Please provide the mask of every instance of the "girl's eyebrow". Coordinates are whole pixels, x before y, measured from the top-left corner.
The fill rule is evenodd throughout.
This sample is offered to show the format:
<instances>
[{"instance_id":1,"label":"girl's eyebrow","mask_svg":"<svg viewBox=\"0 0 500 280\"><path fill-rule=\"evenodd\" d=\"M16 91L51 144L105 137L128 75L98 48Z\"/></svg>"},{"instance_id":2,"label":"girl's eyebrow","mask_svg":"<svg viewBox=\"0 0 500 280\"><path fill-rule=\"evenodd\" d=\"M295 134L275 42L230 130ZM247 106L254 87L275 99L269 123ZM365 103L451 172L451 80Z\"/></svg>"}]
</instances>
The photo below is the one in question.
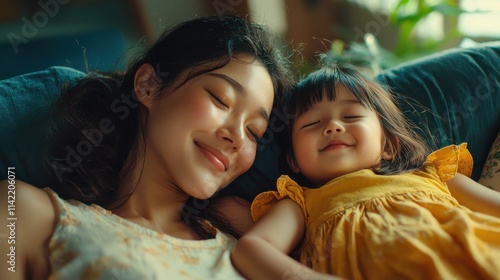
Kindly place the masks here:
<instances>
[{"instance_id":1,"label":"girl's eyebrow","mask_svg":"<svg viewBox=\"0 0 500 280\"><path fill-rule=\"evenodd\" d=\"M364 107L368 107L367 106L363 104L360 100L356 99L347 98L345 99L338 100L339 103L344 104L347 106L356 106L360 105Z\"/></svg>"},{"instance_id":2,"label":"girl's eyebrow","mask_svg":"<svg viewBox=\"0 0 500 280\"><path fill-rule=\"evenodd\" d=\"M339 99L338 102L349 104L361 104L363 103L359 100L355 98L342 98L344 99Z\"/></svg>"},{"instance_id":3,"label":"girl's eyebrow","mask_svg":"<svg viewBox=\"0 0 500 280\"><path fill-rule=\"evenodd\" d=\"M232 78L224 74L210 72L209 75L220 78L226 81L235 91L244 96L247 94L243 86L238 82ZM269 115L266 110L262 106L259 110L259 115L260 115L267 121L265 122L269 122Z\"/></svg>"}]
</instances>

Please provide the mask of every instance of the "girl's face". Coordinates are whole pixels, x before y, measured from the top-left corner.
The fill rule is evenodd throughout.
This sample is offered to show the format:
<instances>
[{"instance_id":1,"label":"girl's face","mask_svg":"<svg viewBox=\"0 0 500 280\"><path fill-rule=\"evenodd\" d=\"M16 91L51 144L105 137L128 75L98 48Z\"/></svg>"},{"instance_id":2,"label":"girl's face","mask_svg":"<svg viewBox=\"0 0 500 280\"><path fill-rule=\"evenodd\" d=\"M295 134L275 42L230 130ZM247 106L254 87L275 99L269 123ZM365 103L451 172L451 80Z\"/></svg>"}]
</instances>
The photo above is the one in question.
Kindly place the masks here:
<instances>
[{"instance_id":1,"label":"girl's face","mask_svg":"<svg viewBox=\"0 0 500 280\"><path fill-rule=\"evenodd\" d=\"M378 115L373 111L363 105L348 91L342 87L338 87L336 100L331 101L325 96L322 101L317 103L306 112L296 119L292 129L293 149L295 161L289 160L292 170L302 173L308 180L317 185L323 184L339 176L359 170L375 167L381 160L382 156L388 156L383 152L384 138L382 127Z\"/></svg>"},{"instance_id":2,"label":"girl's face","mask_svg":"<svg viewBox=\"0 0 500 280\"><path fill-rule=\"evenodd\" d=\"M249 169L255 158L257 141L264 133L268 124L268 117L271 113L274 96L273 85L269 73L261 63L248 56L241 55L237 60L232 60L224 67L205 73L190 80L180 87L164 94L162 98L145 104L149 111L149 115L146 121L145 139L146 143L146 162L144 172L151 172L151 176L159 176L160 181L179 188L185 193L196 198L203 199L210 197L218 190L226 186L238 176Z\"/></svg>"}]
</instances>

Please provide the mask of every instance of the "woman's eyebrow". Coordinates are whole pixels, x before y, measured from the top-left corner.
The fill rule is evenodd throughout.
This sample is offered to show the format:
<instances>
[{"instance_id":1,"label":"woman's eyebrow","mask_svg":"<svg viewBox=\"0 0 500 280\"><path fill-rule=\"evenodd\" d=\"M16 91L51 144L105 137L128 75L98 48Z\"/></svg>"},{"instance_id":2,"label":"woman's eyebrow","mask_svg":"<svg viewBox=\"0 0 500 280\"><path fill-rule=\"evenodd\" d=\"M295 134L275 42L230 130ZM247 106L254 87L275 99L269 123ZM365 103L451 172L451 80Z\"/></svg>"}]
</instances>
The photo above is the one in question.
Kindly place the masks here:
<instances>
[{"instance_id":1,"label":"woman's eyebrow","mask_svg":"<svg viewBox=\"0 0 500 280\"><path fill-rule=\"evenodd\" d=\"M220 78L224 80L228 83L229 83L232 88L237 92L242 95L246 95L246 92L243 86L238 82L232 78L226 75L218 73L210 72L212 73L208 73L209 75ZM266 110L262 107L261 109L260 107L259 114L267 121L265 122L269 122L269 115Z\"/></svg>"},{"instance_id":2,"label":"woman's eyebrow","mask_svg":"<svg viewBox=\"0 0 500 280\"><path fill-rule=\"evenodd\" d=\"M265 109L262 107L261 109L260 107L259 114L267 121L265 122L269 122L269 116Z\"/></svg>"},{"instance_id":3,"label":"woman's eyebrow","mask_svg":"<svg viewBox=\"0 0 500 280\"><path fill-rule=\"evenodd\" d=\"M227 82L239 93L243 95L247 94L246 93L244 87L238 82L232 78L226 75L218 73L214 73L212 72L207 74L220 78L221 78Z\"/></svg>"}]
</instances>

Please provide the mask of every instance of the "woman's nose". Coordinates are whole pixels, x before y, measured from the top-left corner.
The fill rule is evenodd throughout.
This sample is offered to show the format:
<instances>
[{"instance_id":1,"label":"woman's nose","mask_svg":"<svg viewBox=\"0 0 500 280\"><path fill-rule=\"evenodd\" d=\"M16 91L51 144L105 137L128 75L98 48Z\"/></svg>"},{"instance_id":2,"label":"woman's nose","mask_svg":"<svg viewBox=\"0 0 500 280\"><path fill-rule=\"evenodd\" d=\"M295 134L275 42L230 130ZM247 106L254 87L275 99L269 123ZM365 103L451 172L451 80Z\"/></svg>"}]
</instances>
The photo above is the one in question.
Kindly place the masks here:
<instances>
[{"instance_id":1,"label":"woman's nose","mask_svg":"<svg viewBox=\"0 0 500 280\"><path fill-rule=\"evenodd\" d=\"M341 122L334 120L330 120L325 127L323 134L326 135L330 134L334 132L340 133L345 131L345 129Z\"/></svg>"},{"instance_id":2,"label":"woman's nose","mask_svg":"<svg viewBox=\"0 0 500 280\"><path fill-rule=\"evenodd\" d=\"M244 136L245 138L244 129L244 125L242 124L233 124L219 129L218 132L218 136L225 141L232 151L237 151L240 149L244 142Z\"/></svg>"}]
</instances>

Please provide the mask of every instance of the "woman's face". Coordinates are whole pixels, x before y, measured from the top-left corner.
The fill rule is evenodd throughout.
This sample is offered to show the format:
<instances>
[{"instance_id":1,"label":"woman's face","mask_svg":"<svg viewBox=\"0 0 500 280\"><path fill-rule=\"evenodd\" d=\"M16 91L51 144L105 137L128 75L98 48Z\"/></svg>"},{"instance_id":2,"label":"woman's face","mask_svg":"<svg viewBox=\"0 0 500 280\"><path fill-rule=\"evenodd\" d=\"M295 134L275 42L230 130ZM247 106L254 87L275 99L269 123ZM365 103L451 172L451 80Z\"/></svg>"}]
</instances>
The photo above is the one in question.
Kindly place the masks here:
<instances>
[{"instance_id":1,"label":"woman's face","mask_svg":"<svg viewBox=\"0 0 500 280\"><path fill-rule=\"evenodd\" d=\"M257 139L263 135L268 125L268 117L271 112L274 96L273 86L269 73L261 63L248 56L239 56L237 60L233 59L224 67L205 73L188 81L180 87L163 93L161 99L145 104L149 111L145 128L146 158L144 172L151 172L150 176L159 176L160 181L176 186L189 195L201 199L208 198L220 189L226 186L237 177L249 169L253 162L256 154Z\"/></svg>"}]
</instances>

